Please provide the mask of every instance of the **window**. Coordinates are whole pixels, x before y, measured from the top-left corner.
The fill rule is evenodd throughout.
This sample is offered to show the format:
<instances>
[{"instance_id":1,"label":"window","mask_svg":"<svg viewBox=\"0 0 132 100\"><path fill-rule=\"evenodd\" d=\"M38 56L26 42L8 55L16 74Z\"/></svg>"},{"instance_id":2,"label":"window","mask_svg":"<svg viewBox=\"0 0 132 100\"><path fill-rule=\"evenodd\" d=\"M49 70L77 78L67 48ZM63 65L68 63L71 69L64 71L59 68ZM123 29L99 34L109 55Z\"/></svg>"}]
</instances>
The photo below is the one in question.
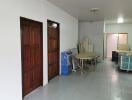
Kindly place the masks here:
<instances>
[{"instance_id":1,"label":"window","mask_svg":"<svg viewBox=\"0 0 132 100\"><path fill-rule=\"evenodd\" d=\"M119 33L118 36L118 44L128 45L127 44L128 40L127 42L128 36L128 34L126 33Z\"/></svg>"}]
</instances>

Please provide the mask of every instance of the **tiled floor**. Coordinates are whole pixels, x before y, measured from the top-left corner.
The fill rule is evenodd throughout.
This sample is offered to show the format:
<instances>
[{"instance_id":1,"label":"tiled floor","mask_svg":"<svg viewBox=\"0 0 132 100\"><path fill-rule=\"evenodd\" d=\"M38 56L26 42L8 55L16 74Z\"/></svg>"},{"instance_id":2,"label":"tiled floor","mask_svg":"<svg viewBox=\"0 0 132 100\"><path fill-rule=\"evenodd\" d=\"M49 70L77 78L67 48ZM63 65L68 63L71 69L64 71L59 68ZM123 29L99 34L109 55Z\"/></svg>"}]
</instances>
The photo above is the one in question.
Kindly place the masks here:
<instances>
[{"instance_id":1,"label":"tiled floor","mask_svg":"<svg viewBox=\"0 0 132 100\"><path fill-rule=\"evenodd\" d=\"M51 80L49 84L47 86L43 87L40 88L30 94L26 96L24 100L132 100L132 73L122 72L121 72L117 70L116 69L117 66L115 64L108 60L105 60L104 62L97 64L95 71L92 70L94 69L90 69L90 71L86 72L85 71L82 75L79 71L75 73L70 74L69 76L57 77L55 79Z\"/></svg>"}]
</instances>

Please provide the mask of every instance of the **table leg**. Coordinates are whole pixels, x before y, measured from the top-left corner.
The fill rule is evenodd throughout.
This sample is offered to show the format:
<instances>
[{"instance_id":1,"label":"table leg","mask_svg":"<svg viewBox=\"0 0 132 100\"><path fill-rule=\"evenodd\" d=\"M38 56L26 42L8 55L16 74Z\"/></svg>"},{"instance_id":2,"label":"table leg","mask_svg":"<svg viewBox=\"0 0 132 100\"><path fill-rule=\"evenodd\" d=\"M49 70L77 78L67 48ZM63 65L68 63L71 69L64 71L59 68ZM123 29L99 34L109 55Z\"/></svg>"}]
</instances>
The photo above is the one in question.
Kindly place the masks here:
<instances>
[{"instance_id":1,"label":"table leg","mask_svg":"<svg viewBox=\"0 0 132 100\"><path fill-rule=\"evenodd\" d=\"M81 70L82 66L82 59L79 59L79 67Z\"/></svg>"},{"instance_id":2,"label":"table leg","mask_svg":"<svg viewBox=\"0 0 132 100\"><path fill-rule=\"evenodd\" d=\"M82 61L82 71L83 69L83 64L84 66L83 62L83 58Z\"/></svg>"},{"instance_id":3,"label":"table leg","mask_svg":"<svg viewBox=\"0 0 132 100\"><path fill-rule=\"evenodd\" d=\"M72 59L72 63L73 67L72 71L76 72L76 68L74 59Z\"/></svg>"},{"instance_id":4,"label":"table leg","mask_svg":"<svg viewBox=\"0 0 132 100\"><path fill-rule=\"evenodd\" d=\"M80 63L81 65L81 74L83 74L83 73L84 61L83 63L84 60L82 58Z\"/></svg>"}]
</instances>

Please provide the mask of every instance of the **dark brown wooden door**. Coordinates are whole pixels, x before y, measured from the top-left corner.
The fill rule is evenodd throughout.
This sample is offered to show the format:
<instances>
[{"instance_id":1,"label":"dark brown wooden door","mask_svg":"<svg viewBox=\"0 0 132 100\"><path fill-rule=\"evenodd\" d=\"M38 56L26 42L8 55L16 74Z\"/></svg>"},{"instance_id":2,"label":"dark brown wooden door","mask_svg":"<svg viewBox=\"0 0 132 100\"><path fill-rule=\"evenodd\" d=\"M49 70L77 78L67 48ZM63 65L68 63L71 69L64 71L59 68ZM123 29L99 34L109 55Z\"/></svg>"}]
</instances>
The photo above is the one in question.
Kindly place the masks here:
<instances>
[{"instance_id":1,"label":"dark brown wooden door","mask_svg":"<svg viewBox=\"0 0 132 100\"><path fill-rule=\"evenodd\" d=\"M24 96L30 92L37 88L43 84L43 55L42 51L43 53L43 49L42 42L43 44L42 35L42 23L31 20L24 18L20 18L21 32L21 39L22 55L22 77L23 85L22 83L23 91L23 96Z\"/></svg>"},{"instance_id":2,"label":"dark brown wooden door","mask_svg":"<svg viewBox=\"0 0 132 100\"><path fill-rule=\"evenodd\" d=\"M48 80L50 80L56 76L59 75L59 24L55 22L51 21L48 20Z\"/></svg>"}]
</instances>

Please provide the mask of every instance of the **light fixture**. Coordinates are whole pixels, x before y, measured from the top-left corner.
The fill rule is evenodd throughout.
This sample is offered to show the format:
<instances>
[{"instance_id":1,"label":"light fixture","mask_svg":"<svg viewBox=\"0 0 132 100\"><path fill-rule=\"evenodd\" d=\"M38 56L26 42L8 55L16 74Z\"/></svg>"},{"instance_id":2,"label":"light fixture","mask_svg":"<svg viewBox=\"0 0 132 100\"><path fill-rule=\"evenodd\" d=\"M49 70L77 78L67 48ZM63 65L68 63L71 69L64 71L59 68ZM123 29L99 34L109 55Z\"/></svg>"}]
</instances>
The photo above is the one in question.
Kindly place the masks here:
<instances>
[{"instance_id":1,"label":"light fixture","mask_svg":"<svg viewBox=\"0 0 132 100\"><path fill-rule=\"evenodd\" d=\"M57 24L55 22L54 24L53 22L52 27L57 28Z\"/></svg>"},{"instance_id":2,"label":"light fixture","mask_svg":"<svg viewBox=\"0 0 132 100\"><path fill-rule=\"evenodd\" d=\"M99 8L92 8L89 10L91 14L90 13L90 18L89 22L93 22L97 20L97 16L98 14Z\"/></svg>"},{"instance_id":3,"label":"light fixture","mask_svg":"<svg viewBox=\"0 0 132 100\"><path fill-rule=\"evenodd\" d=\"M123 17L119 17L117 20L117 23L123 23L124 21Z\"/></svg>"},{"instance_id":4,"label":"light fixture","mask_svg":"<svg viewBox=\"0 0 132 100\"><path fill-rule=\"evenodd\" d=\"M91 12L95 13L99 11L99 8L91 8L90 11Z\"/></svg>"}]
</instances>

